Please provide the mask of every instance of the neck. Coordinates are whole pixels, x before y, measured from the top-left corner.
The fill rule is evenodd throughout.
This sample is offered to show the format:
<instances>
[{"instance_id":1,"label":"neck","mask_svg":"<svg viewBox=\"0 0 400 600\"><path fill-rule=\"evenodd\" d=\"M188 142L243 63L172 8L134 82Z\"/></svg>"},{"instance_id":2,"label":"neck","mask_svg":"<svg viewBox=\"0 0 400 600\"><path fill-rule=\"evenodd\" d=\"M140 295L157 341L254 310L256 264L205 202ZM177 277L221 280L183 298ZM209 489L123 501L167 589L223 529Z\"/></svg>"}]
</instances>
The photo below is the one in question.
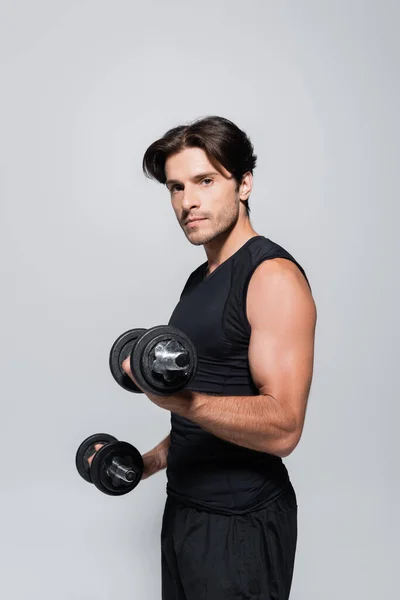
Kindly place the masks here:
<instances>
[{"instance_id":1,"label":"neck","mask_svg":"<svg viewBox=\"0 0 400 600\"><path fill-rule=\"evenodd\" d=\"M221 264L231 256L245 244L250 239L255 236L259 235L253 228L250 223L249 219L245 219L243 223L238 222L232 230L221 235L204 245L208 261L208 272L211 273Z\"/></svg>"}]
</instances>

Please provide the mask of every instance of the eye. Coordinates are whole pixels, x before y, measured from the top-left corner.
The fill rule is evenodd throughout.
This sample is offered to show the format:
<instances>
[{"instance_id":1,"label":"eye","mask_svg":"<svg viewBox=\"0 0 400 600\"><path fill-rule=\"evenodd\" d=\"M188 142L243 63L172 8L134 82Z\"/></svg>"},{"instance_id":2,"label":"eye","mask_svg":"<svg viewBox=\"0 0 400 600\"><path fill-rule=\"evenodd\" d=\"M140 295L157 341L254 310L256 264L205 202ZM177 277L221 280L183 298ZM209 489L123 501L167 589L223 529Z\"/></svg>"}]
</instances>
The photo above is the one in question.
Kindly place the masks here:
<instances>
[{"instance_id":1,"label":"eye","mask_svg":"<svg viewBox=\"0 0 400 600\"><path fill-rule=\"evenodd\" d=\"M170 192L173 193L177 191L180 191L182 188L183 187L179 184L173 184L170 189Z\"/></svg>"},{"instance_id":2,"label":"eye","mask_svg":"<svg viewBox=\"0 0 400 600\"><path fill-rule=\"evenodd\" d=\"M203 179L201 183L202 183L202 184L207 182L212 183L213 180L210 178L206 178L204 179Z\"/></svg>"}]
</instances>

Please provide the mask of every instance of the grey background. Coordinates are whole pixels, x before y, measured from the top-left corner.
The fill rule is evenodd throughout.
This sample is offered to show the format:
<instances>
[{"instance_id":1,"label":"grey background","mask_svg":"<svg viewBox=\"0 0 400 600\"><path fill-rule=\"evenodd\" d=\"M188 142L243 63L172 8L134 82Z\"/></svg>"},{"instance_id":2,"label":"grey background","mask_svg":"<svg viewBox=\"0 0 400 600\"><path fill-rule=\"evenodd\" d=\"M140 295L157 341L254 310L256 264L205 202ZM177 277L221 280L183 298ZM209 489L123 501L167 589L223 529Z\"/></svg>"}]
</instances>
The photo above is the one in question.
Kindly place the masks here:
<instances>
[{"instance_id":1,"label":"grey background","mask_svg":"<svg viewBox=\"0 0 400 600\"><path fill-rule=\"evenodd\" d=\"M259 159L251 202L254 229L286 247L303 265L311 281L318 312L314 378L302 442L287 461L299 503L299 543L291 598L317 600L396 598L399 549L398 410L399 281L398 268L399 10L397 2L326 1L168 2L2 1L0 19L1 319L1 437L2 441L0 589L6 600L160 599L159 535L165 496L165 472L143 482L133 493L117 499L104 495L78 477L74 464L75 450L86 435L103 430L132 443L145 453L169 432L169 415L142 396L129 394L115 384L108 370L108 353L113 340L125 329L166 323L189 273L206 258L203 249L190 246L175 221L166 190L141 175L141 157L149 144L171 127L203 115L218 114L233 120L251 136Z\"/></svg>"}]
</instances>

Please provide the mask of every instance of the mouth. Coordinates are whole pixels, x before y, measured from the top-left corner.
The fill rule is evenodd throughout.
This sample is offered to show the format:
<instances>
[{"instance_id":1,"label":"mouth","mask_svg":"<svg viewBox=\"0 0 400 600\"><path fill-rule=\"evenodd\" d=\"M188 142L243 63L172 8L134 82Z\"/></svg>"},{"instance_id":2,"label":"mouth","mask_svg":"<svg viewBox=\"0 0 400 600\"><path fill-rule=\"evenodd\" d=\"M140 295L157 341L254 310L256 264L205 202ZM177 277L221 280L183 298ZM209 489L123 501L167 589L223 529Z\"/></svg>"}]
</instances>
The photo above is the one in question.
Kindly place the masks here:
<instances>
[{"instance_id":1,"label":"mouth","mask_svg":"<svg viewBox=\"0 0 400 600\"><path fill-rule=\"evenodd\" d=\"M192 219L185 221L185 225L188 227L193 227L197 225L201 222L207 219L203 218L195 218L197 219Z\"/></svg>"}]
</instances>

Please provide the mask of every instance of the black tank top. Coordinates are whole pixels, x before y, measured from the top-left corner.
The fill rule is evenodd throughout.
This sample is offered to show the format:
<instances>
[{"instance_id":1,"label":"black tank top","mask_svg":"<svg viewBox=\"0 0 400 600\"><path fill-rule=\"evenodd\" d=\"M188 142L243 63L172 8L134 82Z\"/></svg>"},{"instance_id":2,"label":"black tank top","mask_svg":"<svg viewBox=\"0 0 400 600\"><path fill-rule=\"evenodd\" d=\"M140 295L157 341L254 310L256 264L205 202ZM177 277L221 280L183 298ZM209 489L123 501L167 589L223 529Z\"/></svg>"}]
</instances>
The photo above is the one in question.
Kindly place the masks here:
<instances>
[{"instance_id":1,"label":"black tank top","mask_svg":"<svg viewBox=\"0 0 400 600\"><path fill-rule=\"evenodd\" d=\"M170 319L169 324L185 332L194 343L198 356L198 370L187 389L212 395L235 396L251 396L259 393L251 377L248 359L248 349L251 330L246 314L246 299L249 282L254 271L263 261L275 258L285 258L295 263L308 281L304 270L286 250L266 237L257 235L249 240L210 274L206 275L208 263L204 263L191 274L184 287L180 299ZM198 425L176 414L171 412L171 441L167 462L167 494L184 504L197 508L225 514L239 514L264 507L278 497L289 480L289 476L281 458L264 452L252 450L221 439L206 431Z\"/></svg>"}]
</instances>

